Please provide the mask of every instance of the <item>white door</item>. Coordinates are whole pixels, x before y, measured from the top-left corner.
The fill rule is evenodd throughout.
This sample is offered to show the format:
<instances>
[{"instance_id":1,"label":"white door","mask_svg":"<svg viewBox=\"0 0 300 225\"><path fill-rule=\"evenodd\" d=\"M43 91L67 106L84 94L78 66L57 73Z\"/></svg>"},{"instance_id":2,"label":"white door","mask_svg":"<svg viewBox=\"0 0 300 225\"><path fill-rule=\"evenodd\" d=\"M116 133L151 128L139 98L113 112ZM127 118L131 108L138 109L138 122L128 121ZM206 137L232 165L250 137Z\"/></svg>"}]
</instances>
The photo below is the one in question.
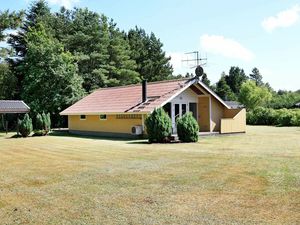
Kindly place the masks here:
<instances>
[{"instance_id":1,"label":"white door","mask_svg":"<svg viewBox=\"0 0 300 225\"><path fill-rule=\"evenodd\" d=\"M174 103L176 104L172 104L172 130L175 135L177 133L176 120L179 116L180 117L185 114L188 110L187 107L189 106L185 103Z\"/></svg>"}]
</instances>

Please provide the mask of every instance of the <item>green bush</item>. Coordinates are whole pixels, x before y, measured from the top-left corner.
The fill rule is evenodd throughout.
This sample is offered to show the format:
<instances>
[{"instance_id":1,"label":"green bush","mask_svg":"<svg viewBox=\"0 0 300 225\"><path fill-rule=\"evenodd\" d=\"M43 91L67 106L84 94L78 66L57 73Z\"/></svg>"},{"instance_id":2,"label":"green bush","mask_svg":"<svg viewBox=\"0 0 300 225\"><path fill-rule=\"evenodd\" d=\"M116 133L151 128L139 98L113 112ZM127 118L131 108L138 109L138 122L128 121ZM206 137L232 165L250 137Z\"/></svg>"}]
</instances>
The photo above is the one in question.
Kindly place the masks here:
<instances>
[{"instance_id":1,"label":"green bush","mask_svg":"<svg viewBox=\"0 0 300 225\"><path fill-rule=\"evenodd\" d=\"M279 110L278 111L278 117L277 122L279 126L290 126L293 124L291 123L294 115L294 114L291 110L285 109L281 109Z\"/></svg>"},{"instance_id":2,"label":"green bush","mask_svg":"<svg viewBox=\"0 0 300 225\"><path fill-rule=\"evenodd\" d=\"M292 125L295 126L300 126L300 110L298 110L294 115L291 121Z\"/></svg>"},{"instance_id":3,"label":"green bush","mask_svg":"<svg viewBox=\"0 0 300 225\"><path fill-rule=\"evenodd\" d=\"M198 140L199 130L199 126L197 122L190 111L181 117L177 119L176 123L177 125L177 131L179 140L180 140L183 142L197 142Z\"/></svg>"},{"instance_id":4,"label":"green bush","mask_svg":"<svg viewBox=\"0 0 300 225\"><path fill-rule=\"evenodd\" d=\"M50 113L46 114L44 112L42 114L43 124L43 128L45 131L47 135L50 131L51 127L51 122Z\"/></svg>"},{"instance_id":5,"label":"green bush","mask_svg":"<svg viewBox=\"0 0 300 225\"><path fill-rule=\"evenodd\" d=\"M21 133L22 137L28 137L32 131L33 127L32 124L32 120L29 116L27 113L22 120L17 121L19 122L19 132Z\"/></svg>"},{"instance_id":6,"label":"green bush","mask_svg":"<svg viewBox=\"0 0 300 225\"><path fill-rule=\"evenodd\" d=\"M149 142L157 142L159 143L168 142L171 134L172 128L172 123L170 118L166 112L161 108L157 108L159 109L156 109L146 118L145 123L147 131Z\"/></svg>"},{"instance_id":7,"label":"green bush","mask_svg":"<svg viewBox=\"0 0 300 225\"><path fill-rule=\"evenodd\" d=\"M50 114L45 114L44 112L41 114L37 114L36 119L36 124L34 134L36 136L43 136L48 134L50 130L51 124Z\"/></svg>"},{"instance_id":8,"label":"green bush","mask_svg":"<svg viewBox=\"0 0 300 225\"><path fill-rule=\"evenodd\" d=\"M41 115L41 114L38 113L36 117L36 123L35 130L39 130L37 131L42 130L44 129L44 124L43 119Z\"/></svg>"},{"instance_id":9,"label":"green bush","mask_svg":"<svg viewBox=\"0 0 300 225\"><path fill-rule=\"evenodd\" d=\"M268 125L287 126L300 126L300 110L296 109L295 110L291 109L282 109L276 110L269 108L267 108L259 107L251 111L247 112L247 124L254 125Z\"/></svg>"}]
</instances>

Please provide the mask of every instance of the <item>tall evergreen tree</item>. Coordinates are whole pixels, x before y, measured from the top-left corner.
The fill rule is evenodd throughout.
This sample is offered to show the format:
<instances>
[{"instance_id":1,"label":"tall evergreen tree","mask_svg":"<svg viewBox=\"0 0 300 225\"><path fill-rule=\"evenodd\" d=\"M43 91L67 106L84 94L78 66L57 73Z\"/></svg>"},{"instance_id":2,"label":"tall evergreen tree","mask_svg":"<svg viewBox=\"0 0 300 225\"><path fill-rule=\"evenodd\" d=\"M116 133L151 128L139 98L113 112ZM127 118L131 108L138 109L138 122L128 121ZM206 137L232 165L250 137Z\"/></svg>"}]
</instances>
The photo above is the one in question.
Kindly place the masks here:
<instances>
[{"instance_id":1,"label":"tall evergreen tree","mask_svg":"<svg viewBox=\"0 0 300 225\"><path fill-rule=\"evenodd\" d=\"M56 26L64 26L65 34L58 33L56 35L65 46L65 48L75 55L77 59L79 70L79 75L84 79L83 87L88 93L97 88L106 86L108 75L108 62L109 54L108 56L109 36L110 38L107 19L104 15L100 16L98 13L92 12L87 9L76 9L72 11L66 10L62 8L61 12L56 15Z\"/></svg>"},{"instance_id":2,"label":"tall evergreen tree","mask_svg":"<svg viewBox=\"0 0 300 225\"><path fill-rule=\"evenodd\" d=\"M9 59L10 66L14 76L17 81L16 90L14 90L15 95L13 97L17 99L20 98L22 82L24 78L24 71L20 66L27 52L28 47L28 43L26 41L26 36L30 29L35 27L37 23L42 22L42 20L44 24L49 24L50 16L51 16L50 9L47 4L44 0L38 0L31 5L29 9L25 14L25 19L22 23L21 27L18 30L17 34L10 34L10 37L8 41L15 53L17 58Z\"/></svg>"},{"instance_id":3,"label":"tall evergreen tree","mask_svg":"<svg viewBox=\"0 0 300 225\"><path fill-rule=\"evenodd\" d=\"M170 57L166 57L166 55L162 48L164 46L159 39L152 33L150 35L146 34L145 30L137 27L135 29L131 29L128 33L128 38L131 50L131 58L135 60L137 64L137 72L140 73L142 79L146 79L150 81L157 81L161 80L170 79L172 76L173 69L170 63Z\"/></svg>"},{"instance_id":4,"label":"tall evergreen tree","mask_svg":"<svg viewBox=\"0 0 300 225\"><path fill-rule=\"evenodd\" d=\"M238 67L231 67L229 71L229 75L226 75L225 78L227 84L230 88L234 94L238 95L242 84L244 82L248 79L243 69L242 69Z\"/></svg>"},{"instance_id":5,"label":"tall evergreen tree","mask_svg":"<svg viewBox=\"0 0 300 225\"><path fill-rule=\"evenodd\" d=\"M255 68L252 69L252 73L249 75L251 80L255 81L256 85L258 86L262 86L264 84L262 80L262 75L261 75L259 70L255 67Z\"/></svg>"},{"instance_id":6,"label":"tall evergreen tree","mask_svg":"<svg viewBox=\"0 0 300 225\"><path fill-rule=\"evenodd\" d=\"M236 96L235 95L232 91L228 84L226 82L226 76L224 72L223 72L220 79L216 84L216 93L224 100L228 101L232 101L236 100Z\"/></svg>"},{"instance_id":7,"label":"tall evergreen tree","mask_svg":"<svg viewBox=\"0 0 300 225\"><path fill-rule=\"evenodd\" d=\"M138 82L141 80L138 72L135 71L136 67L136 61L130 58L130 47L128 42L126 39L126 35L117 28L116 29L116 24L111 20L109 24L110 38L110 42L108 50L109 56L109 81L108 86L116 86L129 84Z\"/></svg>"},{"instance_id":8,"label":"tall evergreen tree","mask_svg":"<svg viewBox=\"0 0 300 225\"><path fill-rule=\"evenodd\" d=\"M77 72L77 67L72 56L69 52L64 52L63 46L47 32L43 24L37 24L34 28L30 28L26 35L25 39L28 47L26 55L19 67L21 67L25 75L23 82L22 97L29 105L33 113L41 112L44 111L51 112L57 120L59 116L58 113L62 110L76 101L83 96L82 81Z\"/></svg>"},{"instance_id":9,"label":"tall evergreen tree","mask_svg":"<svg viewBox=\"0 0 300 225\"><path fill-rule=\"evenodd\" d=\"M210 87L211 82L210 81L208 78L206 73L203 73L202 77L201 75L201 80L206 86Z\"/></svg>"},{"instance_id":10,"label":"tall evergreen tree","mask_svg":"<svg viewBox=\"0 0 300 225\"><path fill-rule=\"evenodd\" d=\"M1 12L0 10L0 41L3 41L6 36L3 32L7 29L13 29L17 28L20 24L22 20L24 13L24 11L14 12L16 11L10 12L8 10Z\"/></svg>"}]
</instances>

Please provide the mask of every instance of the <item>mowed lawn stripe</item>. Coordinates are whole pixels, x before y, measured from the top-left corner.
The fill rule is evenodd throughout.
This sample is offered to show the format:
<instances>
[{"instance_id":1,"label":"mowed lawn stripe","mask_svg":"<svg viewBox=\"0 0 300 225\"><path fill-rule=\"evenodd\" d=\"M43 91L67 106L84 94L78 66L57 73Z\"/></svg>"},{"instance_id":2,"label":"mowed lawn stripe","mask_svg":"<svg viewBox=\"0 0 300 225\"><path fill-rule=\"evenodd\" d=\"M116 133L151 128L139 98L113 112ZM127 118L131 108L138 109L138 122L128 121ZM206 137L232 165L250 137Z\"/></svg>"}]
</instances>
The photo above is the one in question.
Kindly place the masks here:
<instances>
[{"instance_id":1,"label":"mowed lawn stripe","mask_svg":"<svg viewBox=\"0 0 300 225\"><path fill-rule=\"evenodd\" d=\"M3 224L296 224L300 219L300 157L299 128L255 127L247 127L247 134L201 138L198 143L182 144L146 144L142 141L118 140L110 140L80 137L57 136L37 137L22 139L0 138L0 217Z\"/></svg>"}]
</instances>

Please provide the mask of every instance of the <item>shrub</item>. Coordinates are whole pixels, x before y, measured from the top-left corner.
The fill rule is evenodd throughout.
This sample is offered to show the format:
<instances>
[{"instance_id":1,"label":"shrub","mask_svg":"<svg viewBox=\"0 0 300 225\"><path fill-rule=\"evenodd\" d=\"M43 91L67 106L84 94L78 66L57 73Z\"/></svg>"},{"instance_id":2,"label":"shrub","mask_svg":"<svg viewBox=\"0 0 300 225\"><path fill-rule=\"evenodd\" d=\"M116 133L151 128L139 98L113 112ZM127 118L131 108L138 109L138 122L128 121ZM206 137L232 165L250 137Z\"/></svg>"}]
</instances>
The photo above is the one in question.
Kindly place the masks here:
<instances>
[{"instance_id":1,"label":"shrub","mask_svg":"<svg viewBox=\"0 0 300 225\"><path fill-rule=\"evenodd\" d=\"M278 110L278 117L277 121L278 125L283 126L290 126L293 124L291 123L293 116L293 112L287 109L282 109Z\"/></svg>"},{"instance_id":2,"label":"shrub","mask_svg":"<svg viewBox=\"0 0 300 225\"><path fill-rule=\"evenodd\" d=\"M161 108L157 108L159 109L156 109L146 118L145 123L148 135L149 142L156 142L160 143L164 142L168 142L171 134L172 128L172 123L170 118L166 112Z\"/></svg>"},{"instance_id":3,"label":"shrub","mask_svg":"<svg viewBox=\"0 0 300 225\"><path fill-rule=\"evenodd\" d=\"M24 120L20 120L18 121L19 123L19 132L21 133L22 137L28 137L32 131L33 127L32 125L32 121L28 114L26 114L23 119Z\"/></svg>"},{"instance_id":4,"label":"shrub","mask_svg":"<svg viewBox=\"0 0 300 225\"><path fill-rule=\"evenodd\" d=\"M50 113L46 114L44 112L42 113L43 125L43 129L44 129L46 134L48 134L51 128L51 122Z\"/></svg>"},{"instance_id":5,"label":"shrub","mask_svg":"<svg viewBox=\"0 0 300 225\"><path fill-rule=\"evenodd\" d=\"M38 130L43 130L44 128L44 124L43 119L41 115L41 114L38 113L36 117L36 125L35 129Z\"/></svg>"},{"instance_id":6,"label":"shrub","mask_svg":"<svg viewBox=\"0 0 300 225\"><path fill-rule=\"evenodd\" d=\"M300 126L300 110L284 109L275 110L270 108L268 108L259 107L251 111L247 112L247 124L256 125L268 125L287 126Z\"/></svg>"},{"instance_id":7,"label":"shrub","mask_svg":"<svg viewBox=\"0 0 300 225\"><path fill-rule=\"evenodd\" d=\"M292 125L295 126L300 126L300 110L296 111L295 112L295 113L291 121Z\"/></svg>"},{"instance_id":8,"label":"shrub","mask_svg":"<svg viewBox=\"0 0 300 225\"><path fill-rule=\"evenodd\" d=\"M36 136L43 136L48 134L50 130L51 124L50 113L46 114L44 112L41 114L37 114L36 119L36 124L34 134Z\"/></svg>"},{"instance_id":9,"label":"shrub","mask_svg":"<svg viewBox=\"0 0 300 225\"><path fill-rule=\"evenodd\" d=\"M177 119L176 123L177 125L177 131L179 139L180 140L183 142L197 142L198 140L199 130L199 126L197 122L190 111L181 117Z\"/></svg>"}]
</instances>

